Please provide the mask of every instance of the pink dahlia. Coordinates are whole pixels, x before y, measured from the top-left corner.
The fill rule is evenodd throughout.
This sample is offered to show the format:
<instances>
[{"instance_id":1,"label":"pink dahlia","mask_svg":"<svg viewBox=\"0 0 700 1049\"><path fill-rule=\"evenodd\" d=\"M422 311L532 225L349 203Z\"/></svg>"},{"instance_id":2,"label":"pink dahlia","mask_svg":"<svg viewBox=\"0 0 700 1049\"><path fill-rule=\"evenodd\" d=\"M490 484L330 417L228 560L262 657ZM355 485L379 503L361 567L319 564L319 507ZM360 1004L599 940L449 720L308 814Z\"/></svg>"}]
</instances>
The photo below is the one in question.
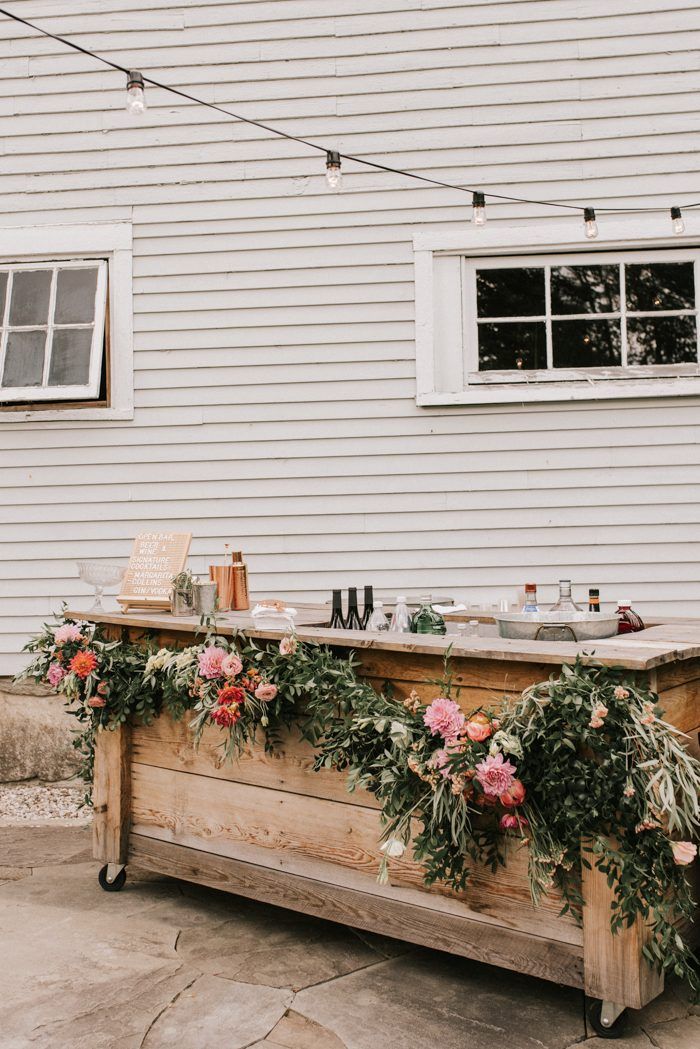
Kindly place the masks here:
<instances>
[{"instance_id":1,"label":"pink dahlia","mask_svg":"<svg viewBox=\"0 0 700 1049\"><path fill-rule=\"evenodd\" d=\"M56 662L50 664L47 673L47 679L50 685L56 689L65 676L66 672L60 664Z\"/></svg>"},{"instance_id":2,"label":"pink dahlia","mask_svg":"<svg viewBox=\"0 0 700 1049\"><path fill-rule=\"evenodd\" d=\"M476 765L476 777L486 796L497 797L507 792L512 785L516 769L509 761L504 760L503 754L490 755Z\"/></svg>"},{"instance_id":3,"label":"pink dahlia","mask_svg":"<svg viewBox=\"0 0 700 1049\"><path fill-rule=\"evenodd\" d=\"M198 670L202 678L209 679L213 679L223 675L223 663L227 655L225 650L216 646L208 646L198 655Z\"/></svg>"},{"instance_id":4,"label":"pink dahlia","mask_svg":"<svg viewBox=\"0 0 700 1049\"><path fill-rule=\"evenodd\" d=\"M54 640L57 645L62 645L71 642L79 641L83 640L83 636L79 627L74 624L67 623L54 630Z\"/></svg>"},{"instance_id":5,"label":"pink dahlia","mask_svg":"<svg viewBox=\"0 0 700 1049\"><path fill-rule=\"evenodd\" d=\"M439 735L447 741L455 739L463 730L467 719L457 703L445 697L437 697L428 707L423 717L424 724L430 729L432 735Z\"/></svg>"}]
</instances>

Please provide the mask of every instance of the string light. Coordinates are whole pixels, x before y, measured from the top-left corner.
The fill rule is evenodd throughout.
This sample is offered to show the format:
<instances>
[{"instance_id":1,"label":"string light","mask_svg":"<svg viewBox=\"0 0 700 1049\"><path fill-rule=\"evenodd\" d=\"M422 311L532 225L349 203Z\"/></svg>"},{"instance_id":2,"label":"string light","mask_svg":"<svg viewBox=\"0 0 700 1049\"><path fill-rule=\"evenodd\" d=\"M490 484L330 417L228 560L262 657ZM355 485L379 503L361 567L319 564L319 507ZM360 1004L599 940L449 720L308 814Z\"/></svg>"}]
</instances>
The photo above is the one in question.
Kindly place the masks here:
<instances>
[{"instance_id":1,"label":"string light","mask_svg":"<svg viewBox=\"0 0 700 1049\"><path fill-rule=\"evenodd\" d=\"M517 197L488 191L476 191L470 188L394 167L361 157L328 150L324 144L312 141L243 115L223 106L209 102L190 93L129 69L59 35L52 33L0 6L1 15L36 32L127 76L127 111L141 115L146 107L144 88L146 84L270 133L326 154L327 160L326 178L330 188L338 190L341 186L340 160L347 160L360 165L457 192L471 194L473 199L473 216L475 225L482 225L486 222L484 197L498 201L583 212L586 236L593 240L598 233L594 209L577 204ZM598 208L601 212L638 214L644 212L654 212L657 208L617 207ZM673 207L671 211L674 233L683 233L684 225L680 207ZM700 207L700 200L682 205L686 210ZM335 159L331 166L327 161L331 156Z\"/></svg>"},{"instance_id":2,"label":"string light","mask_svg":"<svg viewBox=\"0 0 700 1049\"><path fill-rule=\"evenodd\" d=\"M585 236L589 239L595 239L598 235L598 226L596 220L596 214L594 208L590 207L586 207L584 210L584 222Z\"/></svg>"},{"instance_id":3,"label":"string light","mask_svg":"<svg viewBox=\"0 0 700 1049\"><path fill-rule=\"evenodd\" d=\"M674 234L679 235L685 233L685 225L680 207L675 206L671 208L672 227Z\"/></svg>"},{"instance_id":4,"label":"string light","mask_svg":"<svg viewBox=\"0 0 700 1049\"><path fill-rule=\"evenodd\" d=\"M326 181L329 189L335 191L339 191L342 187L341 157L337 151L328 150L326 154Z\"/></svg>"},{"instance_id":5,"label":"string light","mask_svg":"<svg viewBox=\"0 0 700 1049\"><path fill-rule=\"evenodd\" d=\"M473 194L472 209L473 219L475 226L483 226L486 222L485 199L484 193L480 191L475 191Z\"/></svg>"},{"instance_id":6,"label":"string light","mask_svg":"<svg viewBox=\"0 0 700 1049\"><path fill-rule=\"evenodd\" d=\"M127 112L137 115L141 115L145 110L146 106L145 98L144 79L141 73L137 71L131 71L127 73L127 99L126 106Z\"/></svg>"}]
</instances>

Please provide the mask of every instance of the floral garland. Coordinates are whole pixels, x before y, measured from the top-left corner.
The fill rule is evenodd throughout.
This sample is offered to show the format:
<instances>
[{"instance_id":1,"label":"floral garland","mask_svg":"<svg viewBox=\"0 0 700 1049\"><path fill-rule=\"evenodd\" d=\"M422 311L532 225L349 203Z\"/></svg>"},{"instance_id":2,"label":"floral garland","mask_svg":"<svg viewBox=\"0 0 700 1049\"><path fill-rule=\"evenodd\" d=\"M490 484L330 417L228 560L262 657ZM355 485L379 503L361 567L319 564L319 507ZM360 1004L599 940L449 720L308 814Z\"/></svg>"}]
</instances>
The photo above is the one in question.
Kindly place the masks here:
<instances>
[{"instance_id":1,"label":"floral garland","mask_svg":"<svg viewBox=\"0 0 700 1049\"><path fill-rule=\"evenodd\" d=\"M534 903L555 884L564 895L564 910L581 919L581 864L598 866L616 888L610 923L614 931L641 916L654 932L645 952L651 965L674 971L697 989L694 958L677 930L679 919L692 919L694 906L684 868L696 858L697 847L691 839L700 832L700 763L684 750L679 732L662 719L657 697L620 669L576 665L562 668L561 676L526 690L519 702L496 713L478 708L466 715L457 701L446 656L444 678L433 701L425 705L415 692L405 700L377 692L358 677L353 658L338 658L329 648L289 637L261 645L240 635L228 640L210 631L202 643L174 650L124 640L106 640L93 624L61 618L57 625L48 625L25 647L34 657L21 677L43 682L62 695L83 727L75 743L83 755L82 776L90 783L95 734L135 718L147 723L162 711L177 719L190 712L195 740L209 723L221 729L224 754L230 760L257 742L273 750L279 732L295 724L316 749L315 768L333 768L346 773L348 790L366 789L379 800L384 827L379 874L387 879L389 862L411 847L429 885L438 879L461 891L469 881L470 863L506 863L505 842L509 836L528 844L530 884Z\"/></svg>"}]
</instances>

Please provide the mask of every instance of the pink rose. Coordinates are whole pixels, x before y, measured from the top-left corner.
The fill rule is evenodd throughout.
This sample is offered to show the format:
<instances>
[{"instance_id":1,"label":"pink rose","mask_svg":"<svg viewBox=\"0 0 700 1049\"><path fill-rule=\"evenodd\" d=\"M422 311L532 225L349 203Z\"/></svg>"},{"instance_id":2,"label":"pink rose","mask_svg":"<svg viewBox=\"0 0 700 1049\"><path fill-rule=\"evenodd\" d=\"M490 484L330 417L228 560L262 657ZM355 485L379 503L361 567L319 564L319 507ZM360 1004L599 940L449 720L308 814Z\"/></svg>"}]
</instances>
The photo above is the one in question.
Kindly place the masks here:
<instances>
[{"instance_id":1,"label":"pink rose","mask_svg":"<svg viewBox=\"0 0 700 1049\"><path fill-rule=\"evenodd\" d=\"M516 769L509 761L505 761L502 754L490 755L476 765L476 777L484 792L487 797L495 798L499 797L508 791L512 784Z\"/></svg>"},{"instance_id":2,"label":"pink rose","mask_svg":"<svg viewBox=\"0 0 700 1049\"><path fill-rule=\"evenodd\" d=\"M88 705L93 708L102 708L106 706L106 699L101 696L95 695L90 697L87 701Z\"/></svg>"},{"instance_id":3,"label":"pink rose","mask_svg":"<svg viewBox=\"0 0 700 1049\"><path fill-rule=\"evenodd\" d=\"M67 623L54 630L54 640L57 645L62 645L66 643L84 640L83 636L79 627L74 624Z\"/></svg>"},{"instance_id":4,"label":"pink rose","mask_svg":"<svg viewBox=\"0 0 700 1049\"><path fill-rule=\"evenodd\" d=\"M236 677L240 673L243 668L242 662L238 656L232 653L230 653L224 657L221 663L221 670L224 676L228 678Z\"/></svg>"},{"instance_id":5,"label":"pink rose","mask_svg":"<svg viewBox=\"0 0 700 1049\"><path fill-rule=\"evenodd\" d=\"M279 648L280 655L287 656L294 654L297 648L297 640L293 637L285 637L280 641Z\"/></svg>"},{"instance_id":6,"label":"pink rose","mask_svg":"<svg viewBox=\"0 0 700 1049\"><path fill-rule=\"evenodd\" d=\"M499 800L504 807L508 808L517 806L523 803L526 795L526 789L520 779L514 778L509 789L500 796Z\"/></svg>"},{"instance_id":7,"label":"pink rose","mask_svg":"<svg viewBox=\"0 0 700 1049\"><path fill-rule=\"evenodd\" d=\"M466 725L466 733L470 740L474 742L484 742L492 733L491 725L473 720L469 720Z\"/></svg>"},{"instance_id":8,"label":"pink rose","mask_svg":"<svg viewBox=\"0 0 700 1049\"><path fill-rule=\"evenodd\" d=\"M675 863L678 865L687 865L693 862L697 855L697 847L694 843L683 841L671 842L671 846Z\"/></svg>"},{"instance_id":9,"label":"pink rose","mask_svg":"<svg viewBox=\"0 0 700 1049\"><path fill-rule=\"evenodd\" d=\"M201 677L207 679L213 679L223 675L222 664L227 655L226 651L222 648L215 646L208 646L198 655L198 667Z\"/></svg>"},{"instance_id":10,"label":"pink rose","mask_svg":"<svg viewBox=\"0 0 700 1049\"><path fill-rule=\"evenodd\" d=\"M453 740L464 730L466 717L457 703L444 697L437 697L428 707L423 717L424 724L431 730L431 735L441 735L446 741Z\"/></svg>"},{"instance_id":11,"label":"pink rose","mask_svg":"<svg viewBox=\"0 0 700 1049\"><path fill-rule=\"evenodd\" d=\"M47 673L47 679L50 685L55 688L59 685L67 673L59 663L54 662L50 664Z\"/></svg>"},{"instance_id":12,"label":"pink rose","mask_svg":"<svg viewBox=\"0 0 700 1049\"><path fill-rule=\"evenodd\" d=\"M267 702L273 700L277 694L277 686L269 683L261 683L256 689L254 694L259 701Z\"/></svg>"},{"instance_id":13,"label":"pink rose","mask_svg":"<svg viewBox=\"0 0 700 1049\"><path fill-rule=\"evenodd\" d=\"M502 816L499 822L499 826L501 830L515 830L529 825L528 821L525 817L517 815L511 813L507 813Z\"/></svg>"}]
</instances>

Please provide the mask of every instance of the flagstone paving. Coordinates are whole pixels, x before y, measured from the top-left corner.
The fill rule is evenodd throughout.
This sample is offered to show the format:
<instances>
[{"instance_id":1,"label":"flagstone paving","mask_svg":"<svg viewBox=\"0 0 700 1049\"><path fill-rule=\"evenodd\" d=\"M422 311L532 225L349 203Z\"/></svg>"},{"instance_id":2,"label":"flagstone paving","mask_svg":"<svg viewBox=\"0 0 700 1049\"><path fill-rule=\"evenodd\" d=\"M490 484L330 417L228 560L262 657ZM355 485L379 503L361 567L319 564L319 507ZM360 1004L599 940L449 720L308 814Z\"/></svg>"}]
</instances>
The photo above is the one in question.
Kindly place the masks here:
<instances>
[{"instance_id":1,"label":"flagstone paving","mask_svg":"<svg viewBox=\"0 0 700 1049\"><path fill-rule=\"evenodd\" d=\"M90 859L88 827L58 825L0 827L0 1049L270 1049L489 1049L502 1044L512 1049L568 1049L585 1041L587 1049L603 1049L604 1041L592 1036L585 1023L583 996L576 991L194 886L131 869L125 889L121 893L106 894L97 886L97 865ZM700 1043L700 1009L689 1004L681 988L673 986L645 1010L630 1015L627 1034L615 1044L621 1049L696 1049Z\"/></svg>"}]
</instances>

